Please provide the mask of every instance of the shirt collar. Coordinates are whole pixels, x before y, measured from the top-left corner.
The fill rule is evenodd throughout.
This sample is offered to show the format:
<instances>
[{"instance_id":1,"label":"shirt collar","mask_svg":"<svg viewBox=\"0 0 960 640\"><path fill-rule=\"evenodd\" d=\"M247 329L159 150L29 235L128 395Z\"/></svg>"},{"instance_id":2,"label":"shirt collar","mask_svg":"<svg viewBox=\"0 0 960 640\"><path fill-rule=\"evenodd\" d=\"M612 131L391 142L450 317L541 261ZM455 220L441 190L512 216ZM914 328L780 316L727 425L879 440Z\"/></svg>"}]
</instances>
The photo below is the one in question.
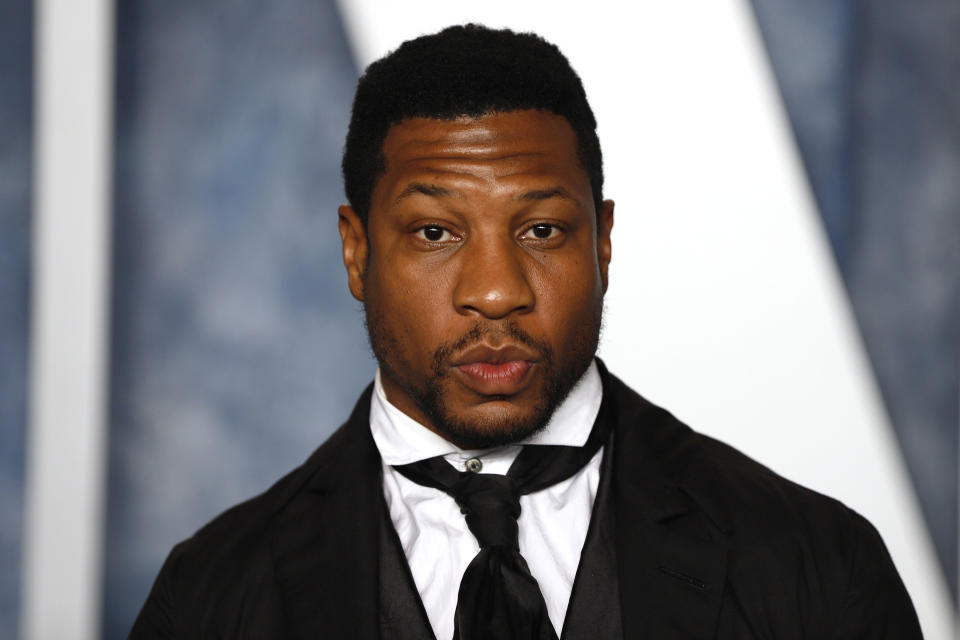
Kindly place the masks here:
<instances>
[{"instance_id":1,"label":"shirt collar","mask_svg":"<svg viewBox=\"0 0 960 640\"><path fill-rule=\"evenodd\" d=\"M457 454L467 457L484 453L461 449L419 423L390 403L385 394L378 368L371 401L370 426L373 438L384 462L391 466L405 464L433 457ZM557 407L546 428L517 444L583 446L588 438L598 413L602 398L602 384L595 360L561 404Z\"/></svg>"}]
</instances>

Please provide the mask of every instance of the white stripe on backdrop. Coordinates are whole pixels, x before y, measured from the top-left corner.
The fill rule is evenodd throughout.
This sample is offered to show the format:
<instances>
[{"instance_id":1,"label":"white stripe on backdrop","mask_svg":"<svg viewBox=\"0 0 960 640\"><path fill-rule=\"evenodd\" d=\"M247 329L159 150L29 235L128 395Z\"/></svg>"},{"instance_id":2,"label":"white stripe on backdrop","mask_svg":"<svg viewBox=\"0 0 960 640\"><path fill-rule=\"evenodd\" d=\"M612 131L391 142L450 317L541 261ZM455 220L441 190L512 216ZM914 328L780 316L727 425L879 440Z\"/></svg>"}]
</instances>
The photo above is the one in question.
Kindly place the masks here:
<instances>
[{"instance_id":1,"label":"white stripe on backdrop","mask_svg":"<svg viewBox=\"0 0 960 640\"><path fill-rule=\"evenodd\" d=\"M110 0L37 0L35 24L35 171L30 364L21 611L21 636L29 640L92 639L99 635L105 472L105 405L107 378L112 117L113 7Z\"/></svg>"},{"instance_id":2,"label":"white stripe on backdrop","mask_svg":"<svg viewBox=\"0 0 960 640\"><path fill-rule=\"evenodd\" d=\"M395 3L368 0L339 1L361 68L410 37L468 21L535 31L558 44L581 75L598 118L607 180L606 195L617 202L610 290L601 352L614 372L696 428L728 442L795 481L838 498L870 519L881 532L916 605L927 639L952 639L955 626L950 598L828 246L754 21L747 2L664 3L491 1L473 4L422 0Z\"/></svg>"}]
</instances>

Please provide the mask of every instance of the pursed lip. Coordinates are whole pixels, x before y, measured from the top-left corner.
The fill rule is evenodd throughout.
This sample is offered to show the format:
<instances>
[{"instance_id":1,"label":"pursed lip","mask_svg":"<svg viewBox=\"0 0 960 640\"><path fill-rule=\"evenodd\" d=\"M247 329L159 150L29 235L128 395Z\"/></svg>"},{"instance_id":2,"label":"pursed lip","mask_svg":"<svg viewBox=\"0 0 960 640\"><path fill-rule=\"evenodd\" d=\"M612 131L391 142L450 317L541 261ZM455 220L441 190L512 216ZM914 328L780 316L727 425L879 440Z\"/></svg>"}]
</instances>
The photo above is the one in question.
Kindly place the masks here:
<instances>
[{"instance_id":1,"label":"pursed lip","mask_svg":"<svg viewBox=\"0 0 960 640\"><path fill-rule=\"evenodd\" d=\"M522 391L529 381L532 372L540 361L540 356L534 351L519 344L507 344L496 347L480 344L465 350L450 362L457 377L467 388L481 395L513 395Z\"/></svg>"}]
</instances>

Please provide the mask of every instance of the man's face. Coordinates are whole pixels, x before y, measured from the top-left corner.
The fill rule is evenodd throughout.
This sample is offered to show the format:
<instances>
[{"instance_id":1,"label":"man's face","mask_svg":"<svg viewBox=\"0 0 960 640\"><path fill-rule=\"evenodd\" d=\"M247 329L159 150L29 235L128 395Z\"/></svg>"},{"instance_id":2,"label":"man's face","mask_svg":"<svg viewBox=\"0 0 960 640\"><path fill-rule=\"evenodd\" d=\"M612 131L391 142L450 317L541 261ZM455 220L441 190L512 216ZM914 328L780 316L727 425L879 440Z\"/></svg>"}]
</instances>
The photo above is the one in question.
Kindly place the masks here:
<instances>
[{"instance_id":1,"label":"man's face","mask_svg":"<svg viewBox=\"0 0 960 640\"><path fill-rule=\"evenodd\" d=\"M610 253L614 203L607 201L597 216L589 179L578 160L576 135L565 118L542 111L524 110L451 120L416 118L391 127L382 147L387 168L374 187L366 229L350 206L340 208L340 230L351 292L364 303L372 348L380 364L383 385L391 404L462 448L484 448L518 440L543 427L556 407L590 364L597 345Z\"/></svg>"}]
</instances>

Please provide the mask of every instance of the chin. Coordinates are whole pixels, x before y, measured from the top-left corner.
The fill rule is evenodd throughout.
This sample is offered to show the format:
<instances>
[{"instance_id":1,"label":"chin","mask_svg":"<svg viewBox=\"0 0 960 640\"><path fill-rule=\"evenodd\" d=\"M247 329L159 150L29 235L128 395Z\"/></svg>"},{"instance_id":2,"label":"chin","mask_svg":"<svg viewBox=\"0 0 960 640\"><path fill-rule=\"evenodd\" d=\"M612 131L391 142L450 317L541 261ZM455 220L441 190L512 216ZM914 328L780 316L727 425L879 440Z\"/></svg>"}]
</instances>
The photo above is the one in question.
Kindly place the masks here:
<instances>
[{"instance_id":1,"label":"chin","mask_svg":"<svg viewBox=\"0 0 960 640\"><path fill-rule=\"evenodd\" d=\"M531 411L523 412L512 406L502 407L484 407L475 412L481 415L449 415L442 410L430 416L435 430L451 442L464 449L488 449L517 443L543 430L549 421L555 407L542 405L536 407ZM507 401L492 401L484 404L511 404Z\"/></svg>"}]
</instances>

